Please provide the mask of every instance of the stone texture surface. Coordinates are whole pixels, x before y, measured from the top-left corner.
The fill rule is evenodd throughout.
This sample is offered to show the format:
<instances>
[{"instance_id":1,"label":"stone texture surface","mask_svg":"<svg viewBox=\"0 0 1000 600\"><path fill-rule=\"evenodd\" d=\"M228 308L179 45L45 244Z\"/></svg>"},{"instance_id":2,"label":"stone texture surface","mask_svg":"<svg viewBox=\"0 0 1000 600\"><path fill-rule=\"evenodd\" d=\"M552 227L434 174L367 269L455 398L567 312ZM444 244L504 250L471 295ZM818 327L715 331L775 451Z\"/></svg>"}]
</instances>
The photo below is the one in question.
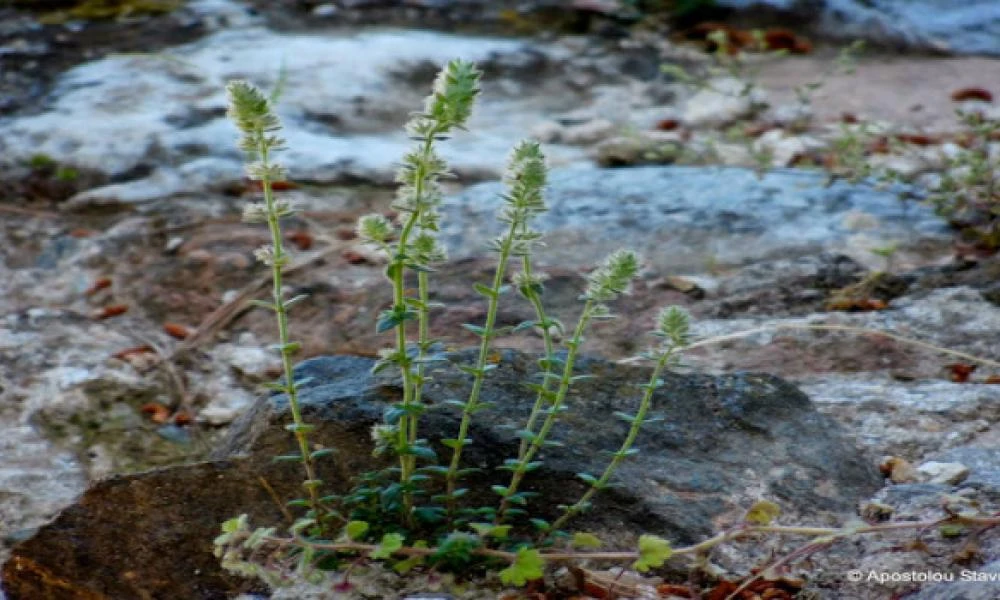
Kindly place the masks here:
<instances>
[{"instance_id":1,"label":"stone texture surface","mask_svg":"<svg viewBox=\"0 0 1000 600\"><path fill-rule=\"evenodd\" d=\"M781 16L809 24L816 33L828 39L843 40L865 39L881 45L962 54L1000 55L1000 7L990 0L971 0L960 2L948 0L802 0L718 0L718 6L738 9L751 16Z\"/></svg>"},{"instance_id":2,"label":"stone texture surface","mask_svg":"<svg viewBox=\"0 0 1000 600\"><path fill-rule=\"evenodd\" d=\"M822 173L777 169L760 177L748 168L644 167L617 170L582 167L553 170L546 200L550 210L537 219L537 227L546 233L546 247L538 253L540 260L570 268L593 265L594 258L626 245L642 253L650 267L676 272L703 270L708 263L721 267L835 248L857 260L872 263L871 248L888 239L902 239L901 250L905 252L910 241L947 238L943 225L925 205L900 202L896 194L867 186L838 182L828 186ZM494 217L498 204L499 184L485 183L473 187L447 202L442 230L456 257L481 254L490 238L500 232Z\"/></svg>"},{"instance_id":3,"label":"stone texture surface","mask_svg":"<svg viewBox=\"0 0 1000 600\"><path fill-rule=\"evenodd\" d=\"M959 574L955 581L936 583L925 588L912 595L908 596L908 600L993 600L1000 597L1000 561L994 561L978 568L965 570Z\"/></svg>"},{"instance_id":4,"label":"stone texture surface","mask_svg":"<svg viewBox=\"0 0 1000 600\"><path fill-rule=\"evenodd\" d=\"M961 485L976 489L1000 502L1000 452L996 447L974 446L960 446L945 451L933 457L937 460L944 462L954 462L963 464L971 470L969 476L962 481Z\"/></svg>"}]
</instances>

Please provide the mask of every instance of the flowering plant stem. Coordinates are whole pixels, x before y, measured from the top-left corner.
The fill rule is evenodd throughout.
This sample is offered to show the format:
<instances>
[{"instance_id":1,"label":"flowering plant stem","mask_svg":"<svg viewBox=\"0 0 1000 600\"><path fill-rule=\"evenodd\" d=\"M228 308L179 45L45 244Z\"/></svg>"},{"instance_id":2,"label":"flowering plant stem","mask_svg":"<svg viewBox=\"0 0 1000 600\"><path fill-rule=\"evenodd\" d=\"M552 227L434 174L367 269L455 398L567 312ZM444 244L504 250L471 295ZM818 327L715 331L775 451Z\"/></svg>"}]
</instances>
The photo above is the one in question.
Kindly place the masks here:
<instances>
[{"instance_id":1,"label":"flowering plant stem","mask_svg":"<svg viewBox=\"0 0 1000 600\"><path fill-rule=\"evenodd\" d=\"M546 314L538 286L526 285L523 289L523 294L533 307L543 340L545 352L543 364L541 388L536 395L536 399L525 425L525 430L530 433L534 433L535 424L545 404L545 398L549 388L549 383L551 379L548 375L552 372L555 358L554 347L549 321ZM526 255L522 259L522 271L528 280L532 280L533 272L530 256ZM518 455L518 460L523 460L530 446L529 438L521 438Z\"/></svg>"},{"instance_id":2,"label":"flowering plant stem","mask_svg":"<svg viewBox=\"0 0 1000 600\"><path fill-rule=\"evenodd\" d=\"M243 133L239 146L257 161L248 166L248 174L261 182L264 200L263 205L250 206L244 217L250 221L264 220L270 229L271 245L258 251L258 257L272 268L272 303L264 304L276 314L279 338L278 348L282 361L284 383L277 386L287 397L293 421L287 428L294 433L299 452L297 460L302 463L306 476L301 485L307 490L312 519L321 528L325 512L317 491L322 484L316 473L315 455L310 452L308 433L314 428L303 421L291 357L300 347L298 343L291 341L288 326L288 309L297 299L284 300L283 270L290 260L283 246L280 219L293 211L285 204L277 202L274 196L273 182L284 174L282 167L271 162L270 153L282 147L284 141L274 133L280 129L280 123L272 111L270 103L258 89L243 81L234 81L227 86L230 102L229 113Z\"/></svg>"},{"instance_id":3,"label":"flowering plant stem","mask_svg":"<svg viewBox=\"0 0 1000 600\"><path fill-rule=\"evenodd\" d=\"M487 360L492 340L495 335L494 327L506 269L519 224L516 220L510 226L499 247L499 257L491 288L482 291L489 298L486 319L484 325L479 333L480 338L479 352L475 366L467 371L473 376L472 388L464 407L457 437L448 442L453 448L452 456L446 477L449 516L454 517L457 484L463 447L469 442L467 437L473 416L479 408L479 399L487 368Z\"/></svg>"},{"instance_id":4,"label":"flowering plant stem","mask_svg":"<svg viewBox=\"0 0 1000 600\"><path fill-rule=\"evenodd\" d=\"M631 419L630 429L619 450L613 454L611 460L600 477L591 483L588 489L578 501L565 509L563 513L551 526L551 531L559 530L567 521L585 510L590 505L590 501L595 494L607 488L610 478L624 459L630 456L636 438L645 420L646 415L652 403L652 398L655 390L662 385L660 376L675 354L675 348L670 348L661 352L656 362L648 383L644 385L644 393L638 411Z\"/></svg>"},{"instance_id":5,"label":"flowering plant stem","mask_svg":"<svg viewBox=\"0 0 1000 600\"><path fill-rule=\"evenodd\" d=\"M306 476L302 484L308 491L310 505L317 523L322 523L323 508L320 502L318 489L322 482L317 476L314 462L309 449L308 434L310 427L303 422L298 395L298 390L294 375L292 356L298 345L291 342L288 326L288 313L284 298L282 272L287 261L282 242L282 236L278 214L275 208L272 183L266 175L261 180L264 198L268 213L268 222L274 253L272 264L272 276L273 284L272 293L274 310L277 322L281 357L287 397L293 420L294 431ZM268 157L267 148L261 148L261 163L267 165Z\"/></svg>"},{"instance_id":6,"label":"flowering plant stem","mask_svg":"<svg viewBox=\"0 0 1000 600\"><path fill-rule=\"evenodd\" d=\"M420 387L420 377L415 375L412 369L413 360L407 354L405 321L401 321L396 328L396 347L403 379L403 411L398 424L398 446L400 466L400 482L403 487L403 515L408 525L412 526L413 495L409 485L415 468L415 456L409 450L416 439L418 424L417 416L412 412L415 405L419 403ZM426 133L421 146L420 155L423 160L418 163L413 192L415 209L411 212L402 229L389 271L392 281L394 302L393 311L403 315L407 310L405 292L405 274L408 257L406 251L410 235L421 216L421 200L425 192L426 174L421 167L431 156L436 129L432 129ZM421 338L426 334L427 308L426 303L418 309ZM418 351L421 359L425 347L421 342Z\"/></svg>"},{"instance_id":7,"label":"flowering plant stem","mask_svg":"<svg viewBox=\"0 0 1000 600\"><path fill-rule=\"evenodd\" d=\"M544 444L561 411L571 384L574 363L583 340L583 333L593 316L596 303L592 298L586 302L571 339L566 344L568 351L564 363L563 371L559 379L559 385L555 393L540 390L536 405L543 400L549 400L549 406L544 411L546 415L538 432L533 435L527 449L519 458L513 469L511 480L504 493L496 518L498 524L503 521L523 478L533 467L531 461ZM549 378L547 371L541 385L545 386ZM531 416L542 412L541 410Z\"/></svg>"}]
</instances>

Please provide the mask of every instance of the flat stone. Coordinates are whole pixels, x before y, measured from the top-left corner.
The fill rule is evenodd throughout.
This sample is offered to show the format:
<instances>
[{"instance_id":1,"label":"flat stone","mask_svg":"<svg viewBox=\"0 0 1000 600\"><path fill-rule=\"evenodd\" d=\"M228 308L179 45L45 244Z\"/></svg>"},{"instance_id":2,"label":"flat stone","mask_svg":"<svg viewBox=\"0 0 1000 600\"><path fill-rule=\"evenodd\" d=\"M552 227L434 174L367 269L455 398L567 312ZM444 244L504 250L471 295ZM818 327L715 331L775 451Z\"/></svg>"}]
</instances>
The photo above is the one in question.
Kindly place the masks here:
<instances>
[{"instance_id":1,"label":"flat stone","mask_svg":"<svg viewBox=\"0 0 1000 600\"><path fill-rule=\"evenodd\" d=\"M765 101L763 93L758 88L747 92L746 83L734 78L722 78L710 81L705 89L700 90L687 100L681 119L686 125L693 127L720 126L750 116L755 109L764 105Z\"/></svg>"},{"instance_id":2,"label":"flat stone","mask_svg":"<svg viewBox=\"0 0 1000 600\"><path fill-rule=\"evenodd\" d=\"M86 188L71 199L69 206L78 207L144 203L206 189L218 191L243 178L242 158L236 147L237 132L226 116L225 84L231 79L247 79L268 90L284 71L288 89L277 105L288 149L279 159L290 168L290 177L300 181L371 181L391 184L399 160L412 143L401 128L410 112L421 106L439 66L460 55L492 73L483 83L489 89L475 111L467 132L440 146L454 172L473 178L497 177L510 148L538 121L538 112L564 111L567 89L541 85L550 69L561 70L571 55L564 47L490 37L461 36L435 32L383 30L323 35L274 32L248 23L216 31L195 42L165 51L168 60L144 55L112 56L77 66L57 78L44 112L0 120L0 149L9 163L27 162L36 154L78 169L104 174L113 183ZM568 161L584 159L581 149L552 147L553 155ZM545 93L529 94L524 90L545 88ZM282 48L281 56L271 53L272 48Z\"/></svg>"},{"instance_id":3,"label":"flat stone","mask_svg":"<svg viewBox=\"0 0 1000 600\"><path fill-rule=\"evenodd\" d=\"M968 477L970 469L963 464L951 462L951 463L932 461L928 461L918 466L917 471L927 478L927 483L938 484L958 485Z\"/></svg>"},{"instance_id":4,"label":"flat stone","mask_svg":"<svg viewBox=\"0 0 1000 600\"><path fill-rule=\"evenodd\" d=\"M750 17L768 13L773 17L788 17L799 27L805 26L824 38L846 41L862 39L881 45L959 54L973 54L1000 55L1000 5L991 0L968 0L961 2L948 0L716 0L719 6L742 10Z\"/></svg>"},{"instance_id":5,"label":"flat stone","mask_svg":"<svg viewBox=\"0 0 1000 600\"><path fill-rule=\"evenodd\" d=\"M873 264L871 249L891 240L900 240L903 253L909 240L949 240L946 226L927 206L901 201L898 194L863 184L832 183L821 173L784 169L774 170L761 177L747 168L662 166L621 169L569 168L552 170L546 201L550 210L535 221L536 228L544 232L546 245L536 253L537 260L571 268L591 266L616 249L627 246L641 253L649 267L666 272L700 272L710 263L716 266L743 265L756 261L829 251L840 252L864 264ZM441 233L455 258L483 255L488 241L501 232L495 217L503 188L497 183L484 183L446 200Z\"/></svg>"}]
</instances>

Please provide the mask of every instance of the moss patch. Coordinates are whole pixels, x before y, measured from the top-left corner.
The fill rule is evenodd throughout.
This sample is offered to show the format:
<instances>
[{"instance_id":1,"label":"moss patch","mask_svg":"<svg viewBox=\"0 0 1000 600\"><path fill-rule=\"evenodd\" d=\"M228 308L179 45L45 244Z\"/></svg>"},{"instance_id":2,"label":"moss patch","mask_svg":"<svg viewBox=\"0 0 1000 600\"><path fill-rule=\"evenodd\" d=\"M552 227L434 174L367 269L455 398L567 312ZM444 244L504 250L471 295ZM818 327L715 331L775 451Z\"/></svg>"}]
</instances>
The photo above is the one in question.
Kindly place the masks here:
<instances>
[{"instance_id":1,"label":"moss patch","mask_svg":"<svg viewBox=\"0 0 1000 600\"><path fill-rule=\"evenodd\" d=\"M131 16L164 14L171 12L183 5L183 0L86 0L64 1L42 0L12 0L15 6L43 13L40 19L43 23L54 24L72 20L101 20L122 18Z\"/></svg>"}]
</instances>

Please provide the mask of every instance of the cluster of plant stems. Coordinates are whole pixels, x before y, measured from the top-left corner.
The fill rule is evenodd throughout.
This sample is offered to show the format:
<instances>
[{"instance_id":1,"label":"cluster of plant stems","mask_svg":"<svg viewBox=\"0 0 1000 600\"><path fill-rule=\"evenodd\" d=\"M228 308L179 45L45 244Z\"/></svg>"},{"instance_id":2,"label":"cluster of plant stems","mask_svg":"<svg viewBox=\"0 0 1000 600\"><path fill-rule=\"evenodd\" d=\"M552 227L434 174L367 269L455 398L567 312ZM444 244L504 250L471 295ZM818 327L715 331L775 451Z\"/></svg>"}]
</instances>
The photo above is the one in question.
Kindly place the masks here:
<instances>
[{"instance_id":1,"label":"cluster of plant stems","mask_svg":"<svg viewBox=\"0 0 1000 600\"><path fill-rule=\"evenodd\" d=\"M570 332L544 310L544 277L532 264L543 235L532 227L533 219L546 211L544 192L548 170L539 144L524 140L510 154L498 218L505 230L489 244L497 261L492 282L473 286L487 304L484 323L463 325L480 339L474 362L456 366L472 380L468 399L434 407L423 400L431 365L447 361L430 335L432 278L447 256L439 238L441 181L450 174L436 147L466 125L479 90L480 72L472 63L452 61L440 73L424 106L406 125L414 146L403 158L398 174L399 191L392 207L399 218L375 214L360 218L357 231L363 240L384 252L388 259L385 275L393 291L392 304L377 317L376 331L393 335L394 345L382 353L373 371L397 370L402 382L402 398L389 406L373 430L374 454L392 456L396 466L360 476L358 484L347 494L322 496L318 462L333 450L312 447L309 437L314 427L304 421L292 360L300 346L289 338L288 312L301 297L286 299L282 276L290 256L283 247L280 221L295 211L275 196L274 183L285 179L285 171L273 158L283 145L271 99L246 81L229 83L230 116L242 133L240 147L249 157L247 172L263 188L263 201L245 208L246 221L267 223L272 241L256 253L272 269L271 301L257 303L275 314L284 379L270 387L287 398L296 452L279 458L301 464L305 495L290 502L306 511L292 526L290 538L277 535L274 527L252 529L245 515L226 522L215 544L224 568L280 585L290 568L311 579L359 560L385 561L402 574L418 566L459 569L482 563L498 565L502 583L520 585L542 576L544 564L589 558L631 562L639 572L658 567L672 555L704 556L718 544L765 533L814 537L804 552L810 553L848 535L921 527L913 523L841 528L783 527L771 524L778 507L764 500L750 509L742 523L689 548L672 548L667 540L649 534L640 535L638 550L598 553L599 540L584 531L571 535L563 529L572 518L588 511L596 494L609 487L617 467L639 451L635 446L665 372L686 348L725 341L757 330L693 343L689 338L689 316L681 308L667 307L660 312L653 333L660 341L638 358L653 364L635 414L614 413L630 427L601 474L579 473L586 490L551 522L533 516L527 509L532 495L521 490L525 479L541 467L545 449L558 444L551 436L565 412L573 409L569 391L585 377L574 370L588 327L596 320L613 318L608 304L627 292L640 267L640 257L626 249L614 253L588 276L581 314ZM495 506L466 507L464 481L476 470L463 467L463 451L473 442L468 436L476 415L492 407L482 399L483 386L497 365L489 359L497 337L537 331L544 343L536 380L526 386L536 399L519 432L517 454L496 467L506 473L506 485L494 485ZM421 437L421 417L427 410L458 409L459 423L454 437L433 442ZM496 326L501 299L515 292L533 307L534 318L515 327ZM997 525L999 519L955 513L925 526L952 524L984 527ZM442 446L452 454L443 462L437 455ZM406 286L415 279L416 290Z\"/></svg>"},{"instance_id":2,"label":"cluster of plant stems","mask_svg":"<svg viewBox=\"0 0 1000 600\"><path fill-rule=\"evenodd\" d=\"M675 306L663 309L654 332L662 341L644 356L655 363L635 414L617 413L630 424L625 438L600 475L578 474L587 487L581 497L566 506L552 523L531 516L526 508L532 495L521 490L524 479L541 466L544 449L557 444L550 436L568 407L571 387L587 377L576 374L574 366L590 323L613 317L607 304L627 292L641 265L636 253L618 250L589 275L580 318L567 336L562 323L547 314L543 304L544 276L535 270L532 257L543 235L531 227L533 219L547 210L543 197L548 170L539 144L527 140L513 148L504 179L506 187L498 217L505 231L489 244L497 262L492 282L473 286L488 304L484 323L463 325L480 339L476 360L456 367L471 378L471 390L465 402L454 401L443 408L457 408L461 413L455 437L436 441L452 453L447 461L439 461L437 448L419 434L421 415L432 407L422 399L430 365L444 360L429 333L432 313L431 277L447 256L437 236L440 221L441 181L450 175L436 146L465 126L479 91L480 72L473 64L454 60L441 71L423 108L405 126L415 145L403 158L398 174L399 191L392 207L399 217L394 220L375 213L359 219L358 236L387 255L386 277L393 291L393 304L377 317L376 332L393 334L394 346L382 352L373 370L397 369L402 381L402 399L386 408L383 420L372 429L376 455L391 454L399 466L363 475L351 494L321 496L317 461L333 449L311 450L309 439L313 426L304 421L291 358L300 347L288 337L288 311L300 298L285 299L281 275L290 258L282 243L280 221L294 210L274 197L274 182L284 180L284 170L272 157L283 145L271 99L244 81L229 84L230 115L243 134L240 146L251 159L247 172L262 185L264 200L245 209L247 221L268 223L272 243L256 252L272 269L272 299L258 304L275 313L285 379L271 388L287 397L297 452L279 458L302 464L306 496L292 501L308 510L292 527L291 551L304 569L323 561L338 566L343 552L371 546L370 558L410 557L395 563L412 566L414 557L434 556L436 564L468 564L473 556L511 559L500 574L505 583L521 584L542 574L543 550L565 535L562 526L589 508L594 494L608 487L617 466L638 451L634 446L664 372L687 342L688 316ZM482 398L483 385L497 365L489 360L496 338L530 330L539 331L544 347L537 380L527 386L537 397L519 432L518 453L497 467L508 473L507 485L494 485L496 506L467 507L461 502L469 490L462 483L475 469L464 468L462 458L476 414L491 408ZM217 541L224 567L265 576L268 569L246 561L232 545L247 524L236 518ZM501 298L515 290L534 308L535 318L516 327L496 327ZM669 553L669 543L646 535L640 568L660 565ZM264 528L239 541L255 548L274 538L274 528ZM565 339L557 350L556 334ZM406 285L416 279L416 292Z\"/></svg>"}]
</instances>

